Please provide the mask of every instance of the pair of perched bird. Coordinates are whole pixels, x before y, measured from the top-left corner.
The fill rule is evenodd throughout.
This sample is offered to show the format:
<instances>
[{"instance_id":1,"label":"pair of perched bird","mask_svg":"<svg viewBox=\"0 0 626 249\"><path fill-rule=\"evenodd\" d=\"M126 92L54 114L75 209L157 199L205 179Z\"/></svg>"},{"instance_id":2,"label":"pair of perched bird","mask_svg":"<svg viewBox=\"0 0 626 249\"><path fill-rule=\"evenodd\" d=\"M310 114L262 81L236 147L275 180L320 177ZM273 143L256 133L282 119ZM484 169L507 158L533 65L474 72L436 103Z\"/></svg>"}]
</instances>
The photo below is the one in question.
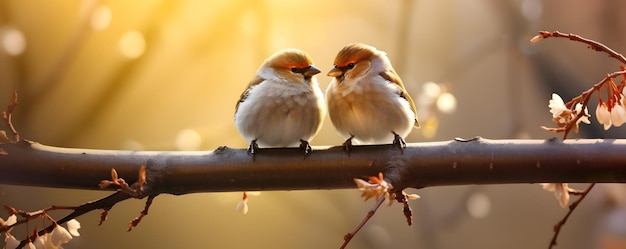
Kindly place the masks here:
<instances>
[{"instance_id":1,"label":"pair of perched bird","mask_svg":"<svg viewBox=\"0 0 626 249\"><path fill-rule=\"evenodd\" d=\"M308 154L311 150L308 141L316 135L326 114L326 106L332 123L339 133L346 138L344 149L350 150L353 138L359 143L377 144L393 142L403 148L405 144L404 139L418 123L415 104L407 92L400 78L393 68L385 52L378 50L371 46L359 43L348 45L339 51L334 61L334 66L327 75L334 78L326 90L326 101L315 77L321 71L313 65L313 60L306 52L295 49L286 49L277 52L265 60L258 70L255 77L248 85L236 106L235 123L240 133L251 144L247 151L253 155L260 147L290 147L299 146Z\"/></svg>"}]
</instances>

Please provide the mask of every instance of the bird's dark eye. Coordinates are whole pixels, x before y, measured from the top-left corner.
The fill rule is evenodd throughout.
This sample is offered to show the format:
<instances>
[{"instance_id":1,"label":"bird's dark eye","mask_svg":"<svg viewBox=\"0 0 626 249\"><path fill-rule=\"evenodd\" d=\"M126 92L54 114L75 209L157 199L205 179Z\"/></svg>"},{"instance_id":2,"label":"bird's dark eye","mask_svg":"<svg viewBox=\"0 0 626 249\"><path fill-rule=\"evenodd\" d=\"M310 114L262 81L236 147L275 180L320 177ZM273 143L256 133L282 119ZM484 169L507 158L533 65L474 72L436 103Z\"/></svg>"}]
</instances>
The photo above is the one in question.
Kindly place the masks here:
<instances>
[{"instance_id":1,"label":"bird's dark eye","mask_svg":"<svg viewBox=\"0 0 626 249\"><path fill-rule=\"evenodd\" d=\"M291 70L291 72L296 73L298 72L298 69L296 67L292 67Z\"/></svg>"},{"instance_id":2,"label":"bird's dark eye","mask_svg":"<svg viewBox=\"0 0 626 249\"><path fill-rule=\"evenodd\" d=\"M354 63L350 63L346 66L347 68L348 69L353 69L355 65Z\"/></svg>"}]
</instances>

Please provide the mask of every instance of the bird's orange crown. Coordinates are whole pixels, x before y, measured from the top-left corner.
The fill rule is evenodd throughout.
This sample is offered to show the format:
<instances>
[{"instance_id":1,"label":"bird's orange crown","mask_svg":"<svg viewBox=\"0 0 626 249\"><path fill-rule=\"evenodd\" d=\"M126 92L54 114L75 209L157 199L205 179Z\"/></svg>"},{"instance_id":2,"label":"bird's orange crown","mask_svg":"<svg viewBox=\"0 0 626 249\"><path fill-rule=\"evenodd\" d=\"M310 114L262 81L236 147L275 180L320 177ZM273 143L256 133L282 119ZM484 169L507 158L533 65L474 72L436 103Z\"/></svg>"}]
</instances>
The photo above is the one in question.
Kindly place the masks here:
<instances>
[{"instance_id":1,"label":"bird's orange crown","mask_svg":"<svg viewBox=\"0 0 626 249\"><path fill-rule=\"evenodd\" d=\"M268 62L271 67L289 69L294 67L297 68L305 68L313 64L313 60L306 52L296 49L285 49L277 52L268 59Z\"/></svg>"},{"instance_id":2,"label":"bird's orange crown","mask_svg":"<svg viewBox=\"0 0 626 249\"><path fill-rule=\"evenodd\" d=\"M360 43L353 43L346 46L339 51L335 59L334 64L337 67L344 67L351 63L356 63L363 60L367 59L374 55L374 53L376 50L374 47Z\"/></svg>"}]
</instances>

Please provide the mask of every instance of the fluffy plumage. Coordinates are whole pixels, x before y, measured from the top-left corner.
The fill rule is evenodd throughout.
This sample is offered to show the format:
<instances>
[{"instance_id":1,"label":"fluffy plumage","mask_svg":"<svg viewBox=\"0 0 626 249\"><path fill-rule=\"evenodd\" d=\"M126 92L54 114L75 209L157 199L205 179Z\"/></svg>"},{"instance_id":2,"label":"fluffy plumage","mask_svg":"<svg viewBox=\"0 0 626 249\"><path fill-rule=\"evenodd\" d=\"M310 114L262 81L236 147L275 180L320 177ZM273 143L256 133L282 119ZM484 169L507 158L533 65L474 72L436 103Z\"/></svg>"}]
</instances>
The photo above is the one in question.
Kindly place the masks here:
<instances>
[{"instance_id":1,"label":"fluffy plumage","mask_svg":"<svg viewBox=\"0 0 626 249\"><path fill-rule=\"evenodd\" d=\"M235 123L240 133L250 144L249 152L254 153L258 147L293 147L299 145L304 148L306 153L311 149L307 142L316 135L320 128L326 111L322 92L314 75L320 72L313 64L311 57L303 51L295 49L285 49L277 52L265 60L258 70L255 76L241 96L236 106L235 117Z\"/></svg>"},{"instance_id":2,"label":"fluffy plumage","mask_svg":"<svg viewBox=\"0 0 626 249\"><path fill-rule=\"evenodd\" d=\"M328 72L328 76L334 77L326 91L328 110L332 123L340 134L346 138L346 148L351 145L351 139L354 138L359 143L377 144L393 142L403 146L405 137L410 133L413 127L419 127L415 105L385 53L371 46L359 43L348 45L339 51L335 59L333 68Z\"/></svg>"}]
</instances>

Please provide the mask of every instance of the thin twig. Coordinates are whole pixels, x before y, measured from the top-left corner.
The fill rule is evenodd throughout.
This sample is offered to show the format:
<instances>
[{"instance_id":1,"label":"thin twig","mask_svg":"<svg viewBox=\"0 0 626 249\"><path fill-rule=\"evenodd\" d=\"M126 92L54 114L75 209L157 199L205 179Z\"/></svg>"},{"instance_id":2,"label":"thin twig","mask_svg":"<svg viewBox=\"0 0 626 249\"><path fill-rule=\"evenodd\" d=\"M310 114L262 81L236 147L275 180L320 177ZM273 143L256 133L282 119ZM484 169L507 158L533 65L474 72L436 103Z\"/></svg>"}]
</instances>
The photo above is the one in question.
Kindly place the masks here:
<instances>
[{"instance_id":1,"label":"thin twig","mask_svg":"<svg viewBox=\"0 0 626 249\"><path fill-rule=\"evenodd\" d=\"M607 53L609 56L618 60L624 64L626 64L626 57L610 48L602 43L573 34L567 34L557 31L552 32L544 31L540 31L538 35L532 38L530 42L536 42L542 39L553 37L560 38L567 38L570 40L580 42L588 45L589 48L595 51ZM575 108L575 103L580 103L583 105L582 110L587 107L590 98L593 93L598 90L607 82L620 75L625 75L626 73L622 66L621 71L609 74L600 82L596 84L590 89L584 92L566 104L567 107L571 109ZM567 138L568 135L572 128L576 126L578 121L586 112L581 111L574 120L564 127L555 129L551 129L556 132L564 132L563 139ZM581 102L580 99L584 99Z\"/></svg>"},{"instance_id":2,"label":"thin twig","mask_svg":"<svg viewBox=\"0 0 626 249\"><path fill-rule=\"evenodd\" d=\"M581 42L589 45L589 48L595 51L607 53L609 56L618 60L624 64L626 64L626 57L619 53L611 49L607 46L603 44L593 40L581 37L581 36L573 34L567 34L557 31L552 32L544 31L540 31L539 34L543 39L552 37L563 38L567 38L570 40Z\"/></svg>"},{"instance_id":3,"label":"thin twig","mask_svg":"<svg viewBox=\"0 0 626 249\"><path fill-rule=\"evenodd\" d=\"M530 42L536 42L542 39L553 37L558 37L567 38L570 40L581 42L587 44L589 48L595 51L608 53L607 54L611 57L616 59L626 65L626 57L603 44L574 34L567 34L556 31L552 32L542 31L538 35L532 38ZM613 79L621 75L625 77L626 81L626 71L623 65L619 67L621 71L610 73L601 81L585 92L569 101L566 105L571 110L575 110L576 103L581 103L583 108L587 108L589 100L595 91L599 91L607 82L612 82ZM569 206L569 210L565 216L554 226L554 235L549 245L550 249L554 247L557 243L556 241L563 226L569 217L596 184L592 182L587 189L583 191L569 191L570 194L576 195L580 195L580 198ZM577 126L578 120L586 113L582 108L573 121L560 129L553 129L557 132L564 131L563 139L566 139L571 129ZM621 90L624 86L620 86L618 90Z\"/></svg>"},{"instance_id":4,"label":"thin twig","mask_svg":"<svg viewBox=\"0 0 626 249\"><path fill-rule=\"evenodd\" d=\"M141 211L140 216L137 217L130 221L128 229L127 231L130 231L140 223L144 216L148 215L148 211L154 199L157 195L150 195L147 200L144 209Z\"/></svg>"},{"instance_id":5,"label":"thin twig","mask_svg":"<svg viewBox=\"0 0 626 249\"><path fill-rule=\"evenodd\" d=\"M592 189L595 185L595 183L591 183L588 188L581 193L580 198L571 204L567 213L554 227L554 234L551 240L548 248L551 249L555 246L557 245L557 241L558 235L559 235L562 228L570 216L573 212L587 195Z\"/></svg>"},{"instance_id":6,"label":"thin twig","mask_svg":"<svg viewBox=\"0 0 626 249\"><path fill-rule=\"evenodd\" d=\"M21 224L27 223L33 220L47 215L48 212L56 210L75 210L79 207L71 206L51 206L47 208L31 212L27 212L22 210L16 209L8 205L4 205L4 209L6 209L10 214L14 214L23 218L12 224L12 225L0 228L0 233L11 229Z\"/></svg>"},{"instance_id":7,"label":"thin twig","mask_svg":"<svg viewBox=\"0 0 626 249\"><path fill-rule=\"evenodd\" d=\"M75 207L69 207L53 206L43 210L49 210L67 209L74 210L73 212L62 218L56 221L56 224L60 225L65 223L70 220L97 209L102 209L109 210L116 204L127 199L131 198L131 196L125 193L121 192L117 192L99 200L93 202L89 202ZM28 238L21 241L17 248L22 248L26 245L27 241L34 241L38 236L42 236L47 233L49 233L53 230L56 225L52 223L51 225L43 229ZM5 232L11 227L0 227L0 233ZM18 223L25 223L20 220Z\"/></svg>"},{"instance_id":8,"label":"thin twig","mask_svg":"<svg viewBox=\"0 0 626 249\"><path fill-rule=\"evenodd\" d=\"M406 194L403 192L398 192L400 193L396 193L397 198L395 199L399 202L403 204L403 213L406 219L408 226L411 226L413 223L412 214L412 210L409 205L407 199L408 199Z\"/></svg>"},{"instance_id":9,"label":"thin twig","mask_svg":"<svg viewBox=\"0 0 626 249\"><path fill-rule=\"evenodd\" d=\"M37 217L44 216L51 220L53 224L33 234L32 236L21 241L17 249L23 248L28 241L32 241L38 237L51 232L56 225L60 225L70 220L97 209L102 209L103 211L100 218L99 225L103 223L106 218L108 211L117 203L130 198L141 198L145 197L143 189L146 181L146 172L145 167L143 164L139 171L139 180L130 187L125 181L117 176L117 173L113 168L111 172L113 179L119 188L117 192L113 194L94 202L90 202L77 206L53 206L40 210L32 212L27 212L10 207L6 205L4 207L9 213L19 215L24 218L10 226L0 228L0 233L5 232L20 224L27 223ZM140 216L132 220L130 224L129 231L140 222L143 217L148 214L148 210L153 200L159 194L154 194L149 196L145 207ZM53 220L47 213L54 210L73 210L73 212L57 221ZM136 191L122 191L125 185L127 189L138 190Z\"/></svg>"},{"instance_id":10,"label":"thin twig","mask_svg":"<svg viewBox=\"0 0 626 249\"><path fill-rule=\"evenodd\" d=\"M341 246L340 249L344 249L355 235L359 232L362 228L374 215L377 210L384 201L385 199L385 195L381 195L374 206L368 213L366 216L361 222L353 231L349 233L344 236L344 242Z\"/></svg>"},{"instance_id":11,"label":"thin twig","mask_svg":"<svg viewBox=\"0 0 626 249\"><path fill-rule=\"evenodd\" d=\"M6 127L8 128L12 135L14 140L13 142L17 142L20 141L19 133L17 131L14 126L12 122L12 115L18 103L18 96L16 91L14 91L11 103L7 106L6 110L2 112Z\"/></svg>"}]
</instances>

